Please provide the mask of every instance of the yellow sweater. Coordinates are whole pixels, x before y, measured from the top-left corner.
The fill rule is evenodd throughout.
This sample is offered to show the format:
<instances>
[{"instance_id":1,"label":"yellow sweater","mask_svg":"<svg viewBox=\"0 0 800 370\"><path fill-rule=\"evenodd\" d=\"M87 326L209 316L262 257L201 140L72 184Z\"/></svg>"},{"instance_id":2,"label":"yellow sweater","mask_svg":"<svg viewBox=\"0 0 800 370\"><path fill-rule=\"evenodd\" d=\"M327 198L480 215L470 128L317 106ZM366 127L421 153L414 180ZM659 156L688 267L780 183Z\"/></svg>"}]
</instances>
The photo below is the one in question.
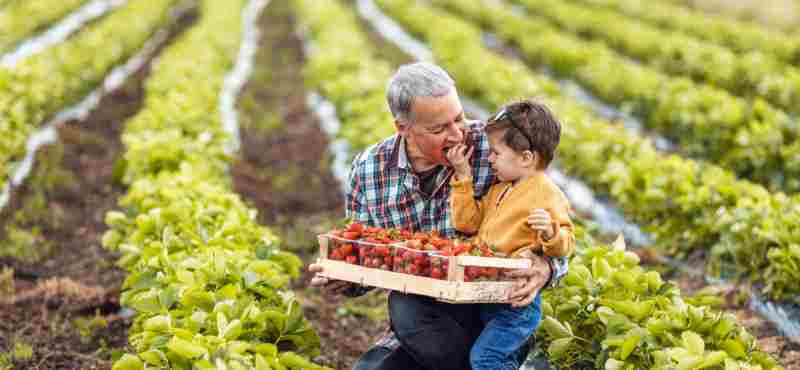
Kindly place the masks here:
<instances>
[{"instance_id":1,"label":"yellow sweater","mask_svg":"<svg viewBox=\"0 0 800 370\"><path fill-rule=\"evenodd\" d=\"M504 182L493 185L485 196L479 200L474 199L472 179L451 180L451 197L450 202L454 227L461 232L472 234L477 232L477 242L487 242L494 250L509 256L517 256L522 252L529 249L536 252L543 251L546 256L559 257L570 255L574 247L573 225L568 214L569 204L563 192L542 172L519 182L514 186L509 182ZM551 214L555 234L552 239L546 241L527 224L527 218L532 210L538 208L545 209Z\"/></svg>"}]
</instances>

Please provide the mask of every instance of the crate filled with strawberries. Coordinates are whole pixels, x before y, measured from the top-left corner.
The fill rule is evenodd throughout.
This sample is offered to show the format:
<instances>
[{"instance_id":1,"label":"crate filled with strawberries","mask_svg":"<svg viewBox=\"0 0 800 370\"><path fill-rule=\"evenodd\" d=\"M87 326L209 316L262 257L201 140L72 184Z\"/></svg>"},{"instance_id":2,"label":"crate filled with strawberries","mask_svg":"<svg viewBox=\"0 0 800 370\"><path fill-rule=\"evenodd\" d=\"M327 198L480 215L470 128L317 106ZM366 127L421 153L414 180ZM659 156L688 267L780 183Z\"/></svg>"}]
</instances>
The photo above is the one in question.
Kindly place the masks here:
<instances>
[{"instance_id":1,"label":"crate filled with strawberries","mask_svg":"<svg viewBox=\"0 0 800 370\"><path fill-rule=\"evenodd\" d=\"M435 233L425 233L368 227L355 222L341 229L335 229L319 236L320 252L319 264L323 266L322 275L329 278L354 282L359 284L435 297L440 300L456 303L506 302L513 285L504 272L510 270L530 267L529 259L514 259L497 257L488 246L465 240L453 240L441 237Z\"/></svg>"}]
</instances>

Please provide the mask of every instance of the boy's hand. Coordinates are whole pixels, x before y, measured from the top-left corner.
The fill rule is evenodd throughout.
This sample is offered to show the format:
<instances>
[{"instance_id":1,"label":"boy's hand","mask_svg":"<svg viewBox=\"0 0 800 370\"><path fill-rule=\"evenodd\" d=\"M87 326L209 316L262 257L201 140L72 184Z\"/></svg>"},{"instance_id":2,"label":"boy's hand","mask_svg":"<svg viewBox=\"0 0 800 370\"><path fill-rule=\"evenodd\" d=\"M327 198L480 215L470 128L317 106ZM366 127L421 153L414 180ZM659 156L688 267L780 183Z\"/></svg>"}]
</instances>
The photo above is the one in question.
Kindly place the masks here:
<instances>
[{"instance_id":1,"label":"boy's hand","mask_svg":"<svg viewBox=\"0 0 800 370\"><path fill-rule=\"evenodd\" d=\"M528 217L527 222L532 229L540 231L543 239L548 240L552 239L555 235L552 224L552 219L550 213L543 209L533 209Z\"/></svg>"},{"instance_id":2,"label":"boy's hand","mask_svg":"<svg viewBox=\"0 0 800 370\"><path fill-rule=\"evenodd\" d=\"M458 179L463 179L469 177L471 172L471 167L469 163L469 159L471 156L474 149L463 144L459 144L447 150L446 157L447 159L454 168Z\"/></svg>"}]
</instances>

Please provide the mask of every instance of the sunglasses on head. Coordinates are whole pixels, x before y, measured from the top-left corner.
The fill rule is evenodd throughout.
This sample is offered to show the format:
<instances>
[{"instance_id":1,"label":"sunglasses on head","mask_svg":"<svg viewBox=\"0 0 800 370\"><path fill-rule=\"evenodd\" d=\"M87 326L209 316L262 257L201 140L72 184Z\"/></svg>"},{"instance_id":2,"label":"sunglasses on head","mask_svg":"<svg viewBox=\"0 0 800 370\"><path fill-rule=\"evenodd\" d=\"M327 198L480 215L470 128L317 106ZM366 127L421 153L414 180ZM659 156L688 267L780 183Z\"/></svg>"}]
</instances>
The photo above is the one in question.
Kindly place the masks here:
<instances>
[{"instance_id":1,"label":"sunglasses on head","mask_svg":"<svg viewBox=\"0 0 800 370\"><path fill-rule=\"evenodd\" d=\"M487 127L491 125L495 125L500 121L506 120L518 131L525 137L528 142L530 151L531 149L532 151L534 147L532 139L529 137L525 130L524 131L513 118L511 113L507 108L503 108L496 114L487 122Z\"/></svg>"}]
</instances>

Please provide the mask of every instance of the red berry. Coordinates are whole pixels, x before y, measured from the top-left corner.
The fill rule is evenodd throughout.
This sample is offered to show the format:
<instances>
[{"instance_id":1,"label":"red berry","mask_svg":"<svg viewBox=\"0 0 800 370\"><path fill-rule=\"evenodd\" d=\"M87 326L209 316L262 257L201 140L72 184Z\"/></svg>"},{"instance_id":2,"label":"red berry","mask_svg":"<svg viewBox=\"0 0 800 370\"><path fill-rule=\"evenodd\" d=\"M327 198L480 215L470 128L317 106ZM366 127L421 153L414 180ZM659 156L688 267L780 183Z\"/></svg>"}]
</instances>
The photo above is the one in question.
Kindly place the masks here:
<instances>
[{"instance_id":1,"label":"red berry","mask_svg":"<svg viewBox=\"0 0 800 370\"><path fill-rule=\"evenodd\" d=\"M352 223L347 227L347 231L361 233L363 230L364 232L364 225L363 225L359 223Z\"/></svg>"},{"instance_id":2,"label":"red berry","mask_svg":"<svg viewBox=\"0 0 800 370\"><path fill-rule=\"evenodd\" d=\"M340 253L344 256L346 256L352 254L353 250L353 245L348 243L347 244L343 244L339 249Z\"/></svg>"}]
</instances>

